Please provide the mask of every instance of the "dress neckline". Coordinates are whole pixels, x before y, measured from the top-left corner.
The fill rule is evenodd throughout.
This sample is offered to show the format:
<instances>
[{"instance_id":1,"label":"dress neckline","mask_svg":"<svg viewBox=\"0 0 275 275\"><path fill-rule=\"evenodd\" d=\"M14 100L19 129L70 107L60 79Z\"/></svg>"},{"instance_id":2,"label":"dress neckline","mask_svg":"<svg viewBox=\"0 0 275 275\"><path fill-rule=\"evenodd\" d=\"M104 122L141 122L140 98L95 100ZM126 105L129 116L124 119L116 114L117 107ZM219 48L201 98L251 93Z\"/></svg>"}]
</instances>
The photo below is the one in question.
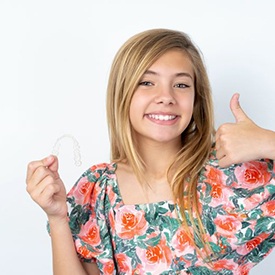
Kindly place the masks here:
<instances>
[{"instance_id":1,"label":"dress neckline","mask_svg":"<svg viewBox=\"0 0 275 275\"><path fill-rule=\"evenodd\" d=\"M112 162L111 164L113 176L112 179L113 179L113 183L114 191L119 198L121 202L121 206L136 206L143 207L148 206L161 205L168 204L176 206L175 202L172 200L162 200L154 202L142 203L134 203L130 204L128 203L124 203L123 197L122 197L119 185L117 176L116 174L117 164L116 162Z\"/></svg>"}]
</instances>

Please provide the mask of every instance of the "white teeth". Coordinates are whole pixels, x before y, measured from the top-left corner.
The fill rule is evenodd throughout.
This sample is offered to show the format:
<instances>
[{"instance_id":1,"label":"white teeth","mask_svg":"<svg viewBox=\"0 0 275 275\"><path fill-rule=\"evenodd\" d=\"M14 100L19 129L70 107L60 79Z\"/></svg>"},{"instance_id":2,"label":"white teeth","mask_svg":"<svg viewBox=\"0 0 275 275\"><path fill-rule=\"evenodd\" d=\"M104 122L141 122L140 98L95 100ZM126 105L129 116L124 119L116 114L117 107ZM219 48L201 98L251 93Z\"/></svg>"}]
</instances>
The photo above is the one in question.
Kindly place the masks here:
<instances>
[{"instance_id":1,"label":"white teeth","mask_svg":"<svg viewBox=\"0 0 275 275\"><path fill-rule=\"evenodd\" d=\"M175 119L176 116L174 115L159 115L149 114L149 117L157 120L166 121Z\"/></svg>"}]
</instances>

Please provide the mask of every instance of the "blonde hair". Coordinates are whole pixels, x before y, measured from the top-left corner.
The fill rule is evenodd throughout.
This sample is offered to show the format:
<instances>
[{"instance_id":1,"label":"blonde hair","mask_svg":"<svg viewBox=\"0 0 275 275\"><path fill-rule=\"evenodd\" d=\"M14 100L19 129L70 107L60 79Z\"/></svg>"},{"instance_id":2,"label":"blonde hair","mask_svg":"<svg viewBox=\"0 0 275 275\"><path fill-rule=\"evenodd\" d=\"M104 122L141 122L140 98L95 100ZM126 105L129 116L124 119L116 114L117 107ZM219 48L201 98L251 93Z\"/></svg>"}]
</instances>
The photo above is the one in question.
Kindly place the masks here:
<instances>
[{"instance_id":1,"label":"blonde hair","mask_svg":"<svg viewBox=\"0 0 275 275\"><path fill-rule=\"evenodd\" d=\"M205 230L200 217L197 194L197 186L198 176L205 162L209 156L213 140L214 128L212 99L210 86L205 66L200 52L186 33L167 29L152 29L137 34L124 43L117 53L113 61L110 73L107 91L107 116L111 148L111 157L112 161L127 161L139 179L143 177L143 172L146 165L138 153L137 146L133 137L129 114L130 105L132 97L144 72L162 55L169 50L175 49L179 49L186 53L192 62L195 78L194 82L195 88L195 95L193 115L191 120L187 128L182 134L182 148L175 157L167 172L167 176L172 188L175 200L179 206L182 218L182 222L190 236L192 235L187 223L186 214L192 223L193 233L206 250L209 248L208 243L204 239ZM193 217L197 218L198 224Z\"/></svg>"}]
</instances>

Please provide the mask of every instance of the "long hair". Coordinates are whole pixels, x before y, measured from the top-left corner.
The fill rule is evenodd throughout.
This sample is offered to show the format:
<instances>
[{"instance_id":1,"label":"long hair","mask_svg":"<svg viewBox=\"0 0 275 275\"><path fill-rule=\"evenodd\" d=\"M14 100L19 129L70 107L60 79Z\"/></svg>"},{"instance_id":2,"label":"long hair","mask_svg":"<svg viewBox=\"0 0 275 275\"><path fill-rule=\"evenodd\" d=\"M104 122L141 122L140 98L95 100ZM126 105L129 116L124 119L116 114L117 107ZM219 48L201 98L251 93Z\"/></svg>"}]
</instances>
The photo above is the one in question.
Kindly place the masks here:
<instances>
[{"instance_id":1,"label":"long hair","mask_svg":"<svg viewBox=\"0 0 275 275\"><path fill-rule=\"evenodd\" d=\"M178 31L166 29L152 29L137 34L124 43L117 53L113 61L111 68L107 90L107 116L111 149L111 161L127 161L139 179L143 178L145 166L145 164L138 152L134 138L129 116L130 103L133 95L143 74L158 58L166 52L173 49L180 49L187 55L192 63L195 77L194 81L195 89L195 95L193 115L188 126L182 134L182 148L175 157L167 172L167 177L172 189L175 201L179 206L183 225L190 236L196 236L203 245L205 251L209 251L209 246L204 237L205 232L203 224L200 218L200 213L197 194L197 186L198 176L205 162L209 156L213 140L214 129L213 112L211 90L206 70L201 53L191 40L187 34ZM192 232L187 224L191 222Z\"/></svg>"}]
</instances>

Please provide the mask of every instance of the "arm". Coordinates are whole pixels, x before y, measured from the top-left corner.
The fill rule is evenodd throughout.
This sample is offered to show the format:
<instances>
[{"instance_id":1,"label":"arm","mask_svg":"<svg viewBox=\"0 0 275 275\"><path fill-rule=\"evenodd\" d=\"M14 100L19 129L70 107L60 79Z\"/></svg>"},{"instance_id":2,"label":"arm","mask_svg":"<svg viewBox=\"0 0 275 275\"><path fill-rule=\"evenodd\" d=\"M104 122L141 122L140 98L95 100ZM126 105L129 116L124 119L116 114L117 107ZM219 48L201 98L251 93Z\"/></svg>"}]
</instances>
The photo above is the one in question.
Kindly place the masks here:
<instances>
[{"instance_id":1,"label":"arm","mask_svg":"<svg viewBox=\"0 0 275 275\"><path fill-rule=\"evenodd\" d=\"M50 229L51 235L52 248L53 264L53 274L58 275L58 274L75 275L75 274L80 275L96 275L100 274L96 264L94 263L81 263L76 253L71 233L68 223L67 219L61 220L60 219L56 220L54 218L49 220Z\"/></svg>"},{"instance_id":2,"label":"arm","mask_svg":"<svg viewBox=\"0 0 275 275\"><path fill-rule=\"evenodd\" d=\"M67 219L67 214L66 193L64 185L58 174L58 161L56 157L51 156L40 161L31 162L28 167L27 176L27 190L32 198L47 214L50 227L52 245L53 267L53 273L56 275L76 275L85 275L100 274L95 264L82 264L78 258L74 245L73 240Z\"/></svg>"},{"instance_id":3,"label":"arm","mask_svg":"<svg viewBox=\"0 0 275 275\"><path fill-rule=\"evenodd\" d=\"M217 157L219 161L219 165L222 167L230 166L231 164L244 162L259 159L270 159L275 160L275 132L273 131L264 129L255 124L245 113L239 105L239 94L234 94L230 103L231 110L237 122L224 124L219 127L216 134L216 141Z\"/></svg>"}]
</instances>

